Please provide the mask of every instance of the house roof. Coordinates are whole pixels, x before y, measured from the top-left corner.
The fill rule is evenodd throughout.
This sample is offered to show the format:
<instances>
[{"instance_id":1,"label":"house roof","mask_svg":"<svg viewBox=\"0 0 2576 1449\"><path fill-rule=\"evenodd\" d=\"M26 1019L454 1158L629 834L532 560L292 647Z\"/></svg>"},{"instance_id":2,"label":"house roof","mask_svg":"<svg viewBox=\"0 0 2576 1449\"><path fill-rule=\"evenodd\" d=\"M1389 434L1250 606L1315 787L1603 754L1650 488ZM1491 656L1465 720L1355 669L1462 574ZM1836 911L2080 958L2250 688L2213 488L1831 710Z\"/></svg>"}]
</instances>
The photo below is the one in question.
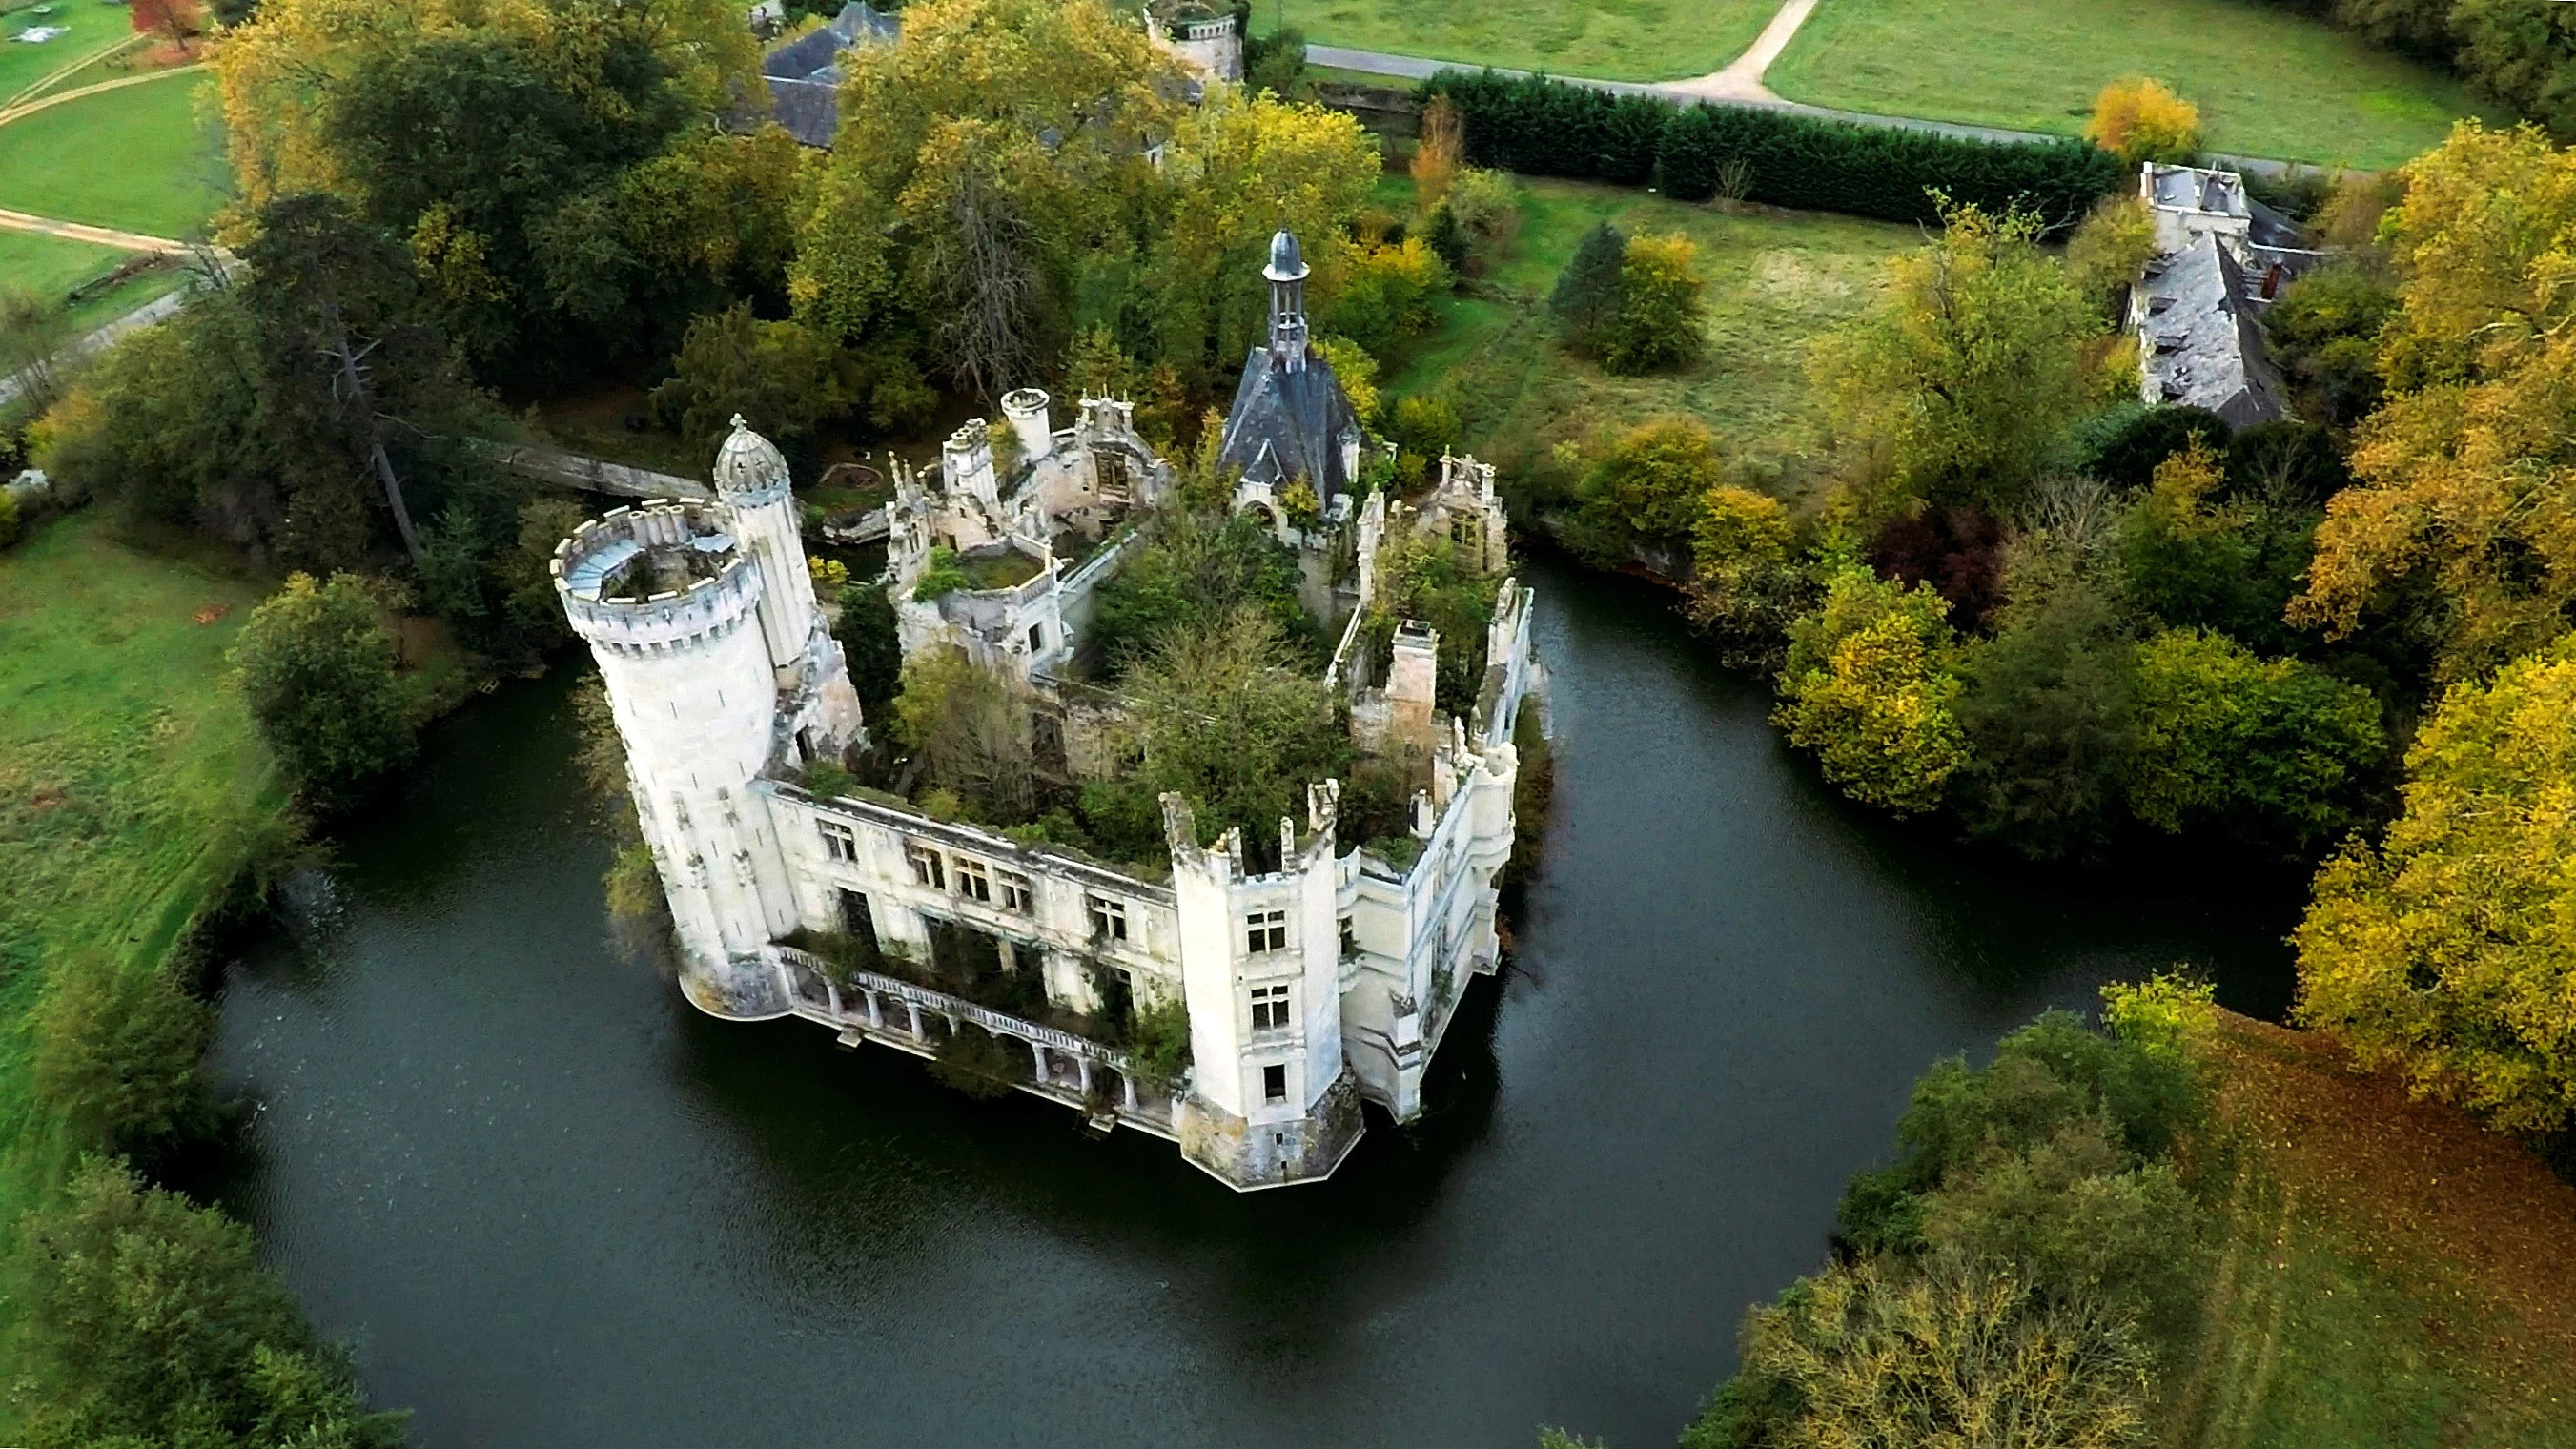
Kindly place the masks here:
<instances>
[{"instance_id":1,"label":"house roof","mask_svg":"<svg viewBox=\"0 0 2576 1449\"><path fill-rule=\"evenodd\" d=\"M2136 319L2140 336L2144 395L2151 401L2209 408L2237 428L2285 417L2282 381L2267 355L2259 319L2259 302L2249 293L2246 273L2216 235L2202 234L2186 248L2150 262L2136 292Z\"/></svg>"},{"instance_id":2,"label":"house roof","mask_svg":"<svg viewBox=\"0 0 2576 1449\"><path fill-rule=\"evenodd\" d=\"M799 141L812 147L829 148L837 131L837 87L843 75L837 62L842 51L856 44L898 43L901 35L900 19L877 11L864 0L850 0L831 22L765 55L761 69L771 88L774 118Z\"/></svg>"},{"instance_id":3,"label":"house roof","mask_svg":"<svg viewBox=\"0 0 2576 1449\"><path fill-rule=\"evenodd\" d=\"M1309 347L1301 367L1291 367L1268 347L1255 347L1249 355L1236 398L1226 420L1220 457L1225 464L1240 467L1247 481L1277 485L1302 476L1314 487L1319 501L1327 503L1354 482L1345 467L1343 438L1358 433L1357 417L1328 361Z\"/></svg>"}]
</instances>

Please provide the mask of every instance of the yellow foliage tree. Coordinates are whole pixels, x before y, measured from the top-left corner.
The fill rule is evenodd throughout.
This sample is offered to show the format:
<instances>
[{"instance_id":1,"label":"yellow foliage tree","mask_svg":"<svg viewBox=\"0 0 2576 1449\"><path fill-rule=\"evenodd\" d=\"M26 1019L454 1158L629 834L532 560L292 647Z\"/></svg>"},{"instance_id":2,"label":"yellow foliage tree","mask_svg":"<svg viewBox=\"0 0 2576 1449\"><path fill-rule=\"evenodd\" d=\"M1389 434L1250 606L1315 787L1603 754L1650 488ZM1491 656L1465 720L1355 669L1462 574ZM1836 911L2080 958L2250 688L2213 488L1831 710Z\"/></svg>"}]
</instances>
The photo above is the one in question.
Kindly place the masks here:
<instances>
[{"instance_id":1,"label":"yellow foliage tree","mask_svg":"<svg viewBox=\"0 0 2576 1449\"><path fill-rule=\"evenodd\" d=\"M2200 150L2200 118L2196 107L2153 78L2133 78L2107 84L2098 95L2092 115L2085 128L2085 137L2133 166L2143 162L2186 163Z\"/></svg>"},{"instance_id":2,"label":"yellow foliage tree","mask_svg":"<svg viewBox=\"0 0 2576 1449\"><path fill-rule=\"evenodd\" d=\"M1952 641L1947 602L1927 586L1907 587L1877 579L1866 567L1852 563L1829 580L1821 608L1792 625L1790 648L1774 719L1797 745L1816 754L1826 778L1857 800L1904 814L1925 812L1938 806L1949 780L1969 760L1965 735L1953 711L1962 686L1951 664Z\"/></svg>"},{"instance_id":3,"label":"yellow foliage tree","mask_svg":"<svg viewBox=\"0 0 2576 1449\"><path fill-rule=\"evenodd\" d=\"M2416 1092L2465 1105L2506 1131L2548 1132L2576 1120L2576 640L2508 665L2488 684L2454 684L2410 750L2403 811L2377 847L2356 843L2324 867L2296 939L2301 974L2297 1018L2343 1040L2365 1064L2399 1068Z\"/></svg>"},{"instance_id":4,"label":"yellow foliage tree","mask_svg":"<svg viewBox=\"0 0 2576 1449\"><path fill-rule=\"evenodd\" d=\"M2467 120L2445 144L2402 169L2407 189L2384 223L2402 277L2399 313L2381 336L2381 370L2395 394L2357 430L2351 463L2356 482L2330 501L2305 590L2290 606L2290 620L2345 637L2409 579L2428 581L2448 612L2438 672L2446 679L2469 679L2556 636L2576 601L2576 438L2560 422L2576 409L2576 200L2576 159L2527 126L2497 132Z\"/></svg>"}]
</instances>

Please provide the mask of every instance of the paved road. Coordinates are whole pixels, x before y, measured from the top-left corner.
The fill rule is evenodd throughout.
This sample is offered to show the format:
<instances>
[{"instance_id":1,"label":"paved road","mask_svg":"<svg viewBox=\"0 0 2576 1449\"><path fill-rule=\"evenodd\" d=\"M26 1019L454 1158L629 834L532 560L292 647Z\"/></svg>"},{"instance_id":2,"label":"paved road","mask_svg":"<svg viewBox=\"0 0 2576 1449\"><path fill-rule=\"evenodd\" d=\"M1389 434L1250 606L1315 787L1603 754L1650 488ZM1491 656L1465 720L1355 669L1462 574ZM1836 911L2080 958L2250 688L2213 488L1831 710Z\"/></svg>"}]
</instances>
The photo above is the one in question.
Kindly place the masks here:
<instances>
[{"instance_id":1,"label":"paved road","mask_svg":"<svg viewBox=\"0 0 2576 1449\"><path fill-rule=\"evenodd\" d=\"M1839 110L1779 99L1737 94L1714 94L1700 85L1712 78L1657 83L1633 83L1560 75L1551 79L1613 93L1651 95L1681 104L1703 103L1749 107L1884 128L1914 130L1967 139L2002 142L2036 142L2066 140L2063 136L2009 129ZM1463 63L1313 44L1306 51L1308 64L1406 80L1421 80L1445 70L1472 71L1486 68ZM2214 155L2207 159L2216 165L2274 175L2289 169L2289 163L2269 159ZM1519 76L1531 73L1492 67L1496 75Z\"/></svg>"}]
</instances>

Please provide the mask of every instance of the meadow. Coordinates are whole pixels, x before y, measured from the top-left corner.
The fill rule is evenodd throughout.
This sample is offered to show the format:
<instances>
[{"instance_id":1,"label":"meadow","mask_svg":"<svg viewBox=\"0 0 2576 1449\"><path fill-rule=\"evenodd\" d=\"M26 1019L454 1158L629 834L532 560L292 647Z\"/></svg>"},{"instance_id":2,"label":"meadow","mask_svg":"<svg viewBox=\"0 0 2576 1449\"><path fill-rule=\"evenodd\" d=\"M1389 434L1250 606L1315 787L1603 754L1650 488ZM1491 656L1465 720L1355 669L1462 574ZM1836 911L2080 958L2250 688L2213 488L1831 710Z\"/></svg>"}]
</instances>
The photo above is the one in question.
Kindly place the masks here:
<instances>
[{"instance_id":1,"label":"meadow","mask_svg":"<svg viewBox=\"0 0 2576 1449\"><path fill-rule=\"evenodd\" d=\"M1822 214L1741 210L1684 204L1634 189L1532 179L1522 185L1523 224L1508 260L1470 284L1470 294L1445 302L1443 324L1383 379L1389 395L1445 390L1460 408L1467 446L1511 475L1554 467L1553 449L1657 417L1687 415L1710 427L1731 459L1777 486L1793 490L1825 455L1822 422L1809 397L1805 358L1812 339L1863 305L1877 285L1886 259L1922 240L1911 227ZM1545 299L1585 233L1604 220L1630 233L1679 231L1697 242L1708 306L1706 358L1688 370L1640 377L1614 377L1556 343ZM1399 213L1410 207L1410 182L1390 178L1378 201Z\"/></svg>"},{"instance_id":2,"label":"meadow","mask_svg":"<svg viewBox=\"0 0 2576 1449\"><path fill-rule=\"evenodd\" d=\"M2127 0L1824 0L1765 77L1770 88L1787 99L1845 109L2067 134L2078 134L2102 86L2134 74L2160 78L2200 107L2205 146L2223 153L2375 169L2392 166L2439 143L2455 118L2475 112L2463 83L2430 67L2374 48L2358 36L2253 0L2170 0L2148 7Z\"/></svg>"},{"instance_id":3,"label":"meadow","mask_svg":"<svg viewBox=\"0 0 2576 1449\"><path fill-rule=\"evenodd\" d=\"M1622 80L1670 80L1705 74L1722 68L1752 43L1777 7L1777 0L1625 0L1610 5L1593 0L1275 0L1255 6L1255 27L1267 29L1277 18L1301 30L1314 43L1499 67Z\"/></svg>"},{"instance_id":4,"label":"meadow","mask_svg":"<svg viewBox=\"0 0 2576 1449\"><path fill-rule=\"evenodd\" d=\"M203 108L211 106L212 78L201 71L71 100L0 127L0 208L180 240L200 232L228 191L228 173L217 123Z\"/></svg>"},{"instance_id":5,"label":"meadow","mask_svg":"<svg viewBox=\"0 0 2576 1449\"><path fill-rule=\"evenodd\" d=\"M127 7L94 0L40 0L36 3L8 6L0 19L0 110L19 100L54 91L87 75L99 58L122 47L133 38ZM29 29L58 27L64 32L42 43L19 42L15 37Z\"/></svg>"}]
</instances>

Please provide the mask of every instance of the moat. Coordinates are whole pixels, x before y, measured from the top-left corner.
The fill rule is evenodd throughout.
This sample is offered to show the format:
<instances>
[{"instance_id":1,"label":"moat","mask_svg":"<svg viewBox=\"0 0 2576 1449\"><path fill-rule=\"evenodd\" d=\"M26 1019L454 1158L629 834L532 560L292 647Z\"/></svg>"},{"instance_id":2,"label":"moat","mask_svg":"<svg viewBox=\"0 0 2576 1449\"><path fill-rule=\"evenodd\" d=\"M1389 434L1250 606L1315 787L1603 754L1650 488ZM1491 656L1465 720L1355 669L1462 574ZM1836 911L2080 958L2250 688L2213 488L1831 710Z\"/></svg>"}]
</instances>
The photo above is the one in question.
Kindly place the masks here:
<instances>
[{"instance_id":1,"label":"moat","mask_svg":"<svg viewBox=\"0 0 2576 1449\"><path fill-rule=\"evenodd\" d=\"M2087 1005L2098 983L2187 960L2213 972L2228 1005L2274 1015L2286 998L2292 883L2222 906L2103 878L2041 876L1872 819L1834 799L1775 737L1760 684L1716 669L1654 591L1542 561L1531 567L1559 766L1545 865L1519 905L1516 958L1466 999L1409 1129L1376 1126L1328 1184L1240 1197L1136 1132L1088 1141L1070 1114L1023 1096L985 1106L948 1093L896 1052L843 1052L810 1026L717 1023L607 943L598 879L608 859L575 779L569 669L486 700L434 736L403 802L343 837L327 878L232 971L217 1059L226 1085L263 1105L220 1189L327 1331L354 1340L374 1399L411 1408L421 1449L712 1445L1532 1445L1543 1421L1636 1449L1665 1445L1731 1364L1739 1316L1819 1260L1844 1177L1884 1153L1911 1080L1937 1055L1979 1049L2047 1004Z\"/></svg>"}]
</instances>

